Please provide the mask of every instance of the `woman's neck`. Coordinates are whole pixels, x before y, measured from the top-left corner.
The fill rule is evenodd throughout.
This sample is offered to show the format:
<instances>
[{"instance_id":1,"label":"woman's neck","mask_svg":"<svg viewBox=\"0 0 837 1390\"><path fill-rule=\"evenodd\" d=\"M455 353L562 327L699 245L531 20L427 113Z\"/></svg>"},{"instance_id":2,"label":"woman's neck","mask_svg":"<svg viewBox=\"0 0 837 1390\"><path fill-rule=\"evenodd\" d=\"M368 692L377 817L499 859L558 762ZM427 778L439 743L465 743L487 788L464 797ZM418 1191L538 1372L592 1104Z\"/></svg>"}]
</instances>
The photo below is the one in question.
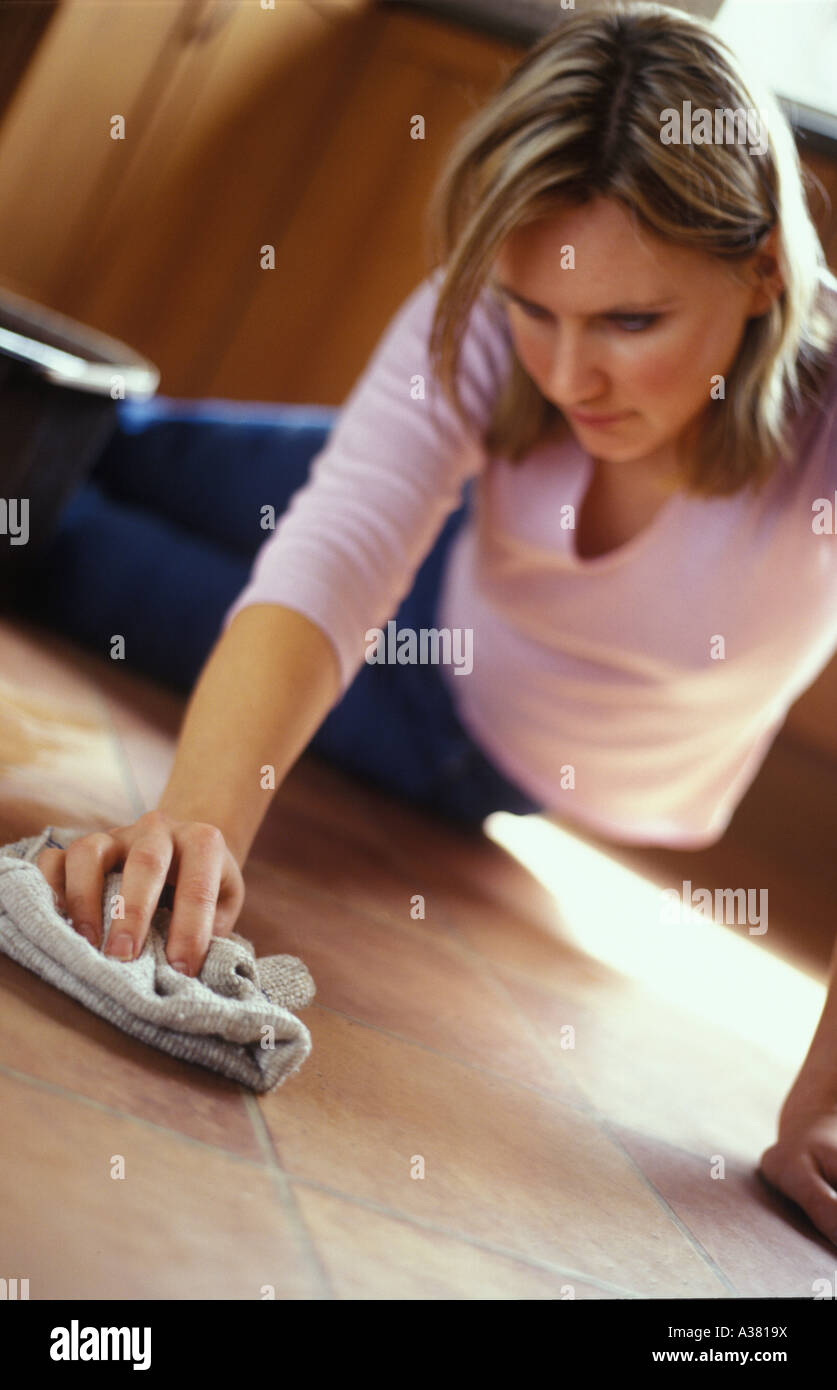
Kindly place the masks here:
<instances>
[{"instance_id":1,"label":"woman's neck","mask_svg":"<svg viewBox=\"0 0 837 1390\"><path fill-rule=\"evenodd\" d=\"M674 461L669 453L667 457L662 456L627 462L614 462L593 456L594 476L600 486L614 490L623 489L636 492L652 498L665 498L680 490L682 484L680 475L676 470Z\"/></svg>"}]
</instances>

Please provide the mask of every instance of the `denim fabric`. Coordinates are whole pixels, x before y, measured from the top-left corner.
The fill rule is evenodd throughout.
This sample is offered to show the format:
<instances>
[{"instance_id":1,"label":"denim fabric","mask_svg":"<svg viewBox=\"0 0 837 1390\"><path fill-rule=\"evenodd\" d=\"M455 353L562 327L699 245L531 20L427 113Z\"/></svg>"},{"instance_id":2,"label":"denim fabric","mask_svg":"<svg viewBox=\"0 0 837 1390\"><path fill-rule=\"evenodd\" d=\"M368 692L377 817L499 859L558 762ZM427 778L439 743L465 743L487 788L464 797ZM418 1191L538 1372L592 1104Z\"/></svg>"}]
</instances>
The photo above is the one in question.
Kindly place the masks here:
<instances>
[{"instance_id":1,"label":"denim fabric","mask_svg":"<svg viewBox=\"0 0 837 1390\"><path fill-rule=\"evenodd\" d=\"M326 441L339 411L322 406L178 400L159 396L147 402L120 402L117 429L100 455L89 478L64 509L55 539L35 572L27 596L17 604L29 616L106 655L116 634L124 636L127 665L182 691L191 689L220 631L223 616L247 582L252 563L267 534L260 527L261 507L271 503L278 517L308 475L310 464ZM436 665L364 665L307 747L336 765L461 824L477 825L494 810L529 813L540 807L492 766L458 720L445 684ZM394 617L400 627L431 628L448 548L467 512L466 500L448 519Z\"/></svg>"}]
</instances>

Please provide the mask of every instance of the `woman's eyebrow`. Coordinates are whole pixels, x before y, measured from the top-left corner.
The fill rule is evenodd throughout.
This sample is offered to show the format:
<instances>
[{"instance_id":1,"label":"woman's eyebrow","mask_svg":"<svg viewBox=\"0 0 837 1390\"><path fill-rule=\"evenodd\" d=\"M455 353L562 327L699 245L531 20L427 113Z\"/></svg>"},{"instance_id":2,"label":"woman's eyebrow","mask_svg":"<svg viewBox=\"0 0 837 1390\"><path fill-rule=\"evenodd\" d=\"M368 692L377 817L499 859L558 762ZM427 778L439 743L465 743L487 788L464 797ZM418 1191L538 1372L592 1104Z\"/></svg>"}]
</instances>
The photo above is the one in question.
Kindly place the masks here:
<instances>
[{"instance_id":1,"label":"woman's eyebrow","mask_svg":"<svg viewBox=\"0 0 837 1390\"><path fill-rule=\"evenodd\" d=\"M672 305L677 300L670 296L644 304L618 305L599 312L603 315L610 315L629 314L643 312ZM490 287L501 292L519 304L551 315L552 311L546 307L524 297L510 287L493 277L489 277L488 282Z\"/></svg>"}]
</instances>

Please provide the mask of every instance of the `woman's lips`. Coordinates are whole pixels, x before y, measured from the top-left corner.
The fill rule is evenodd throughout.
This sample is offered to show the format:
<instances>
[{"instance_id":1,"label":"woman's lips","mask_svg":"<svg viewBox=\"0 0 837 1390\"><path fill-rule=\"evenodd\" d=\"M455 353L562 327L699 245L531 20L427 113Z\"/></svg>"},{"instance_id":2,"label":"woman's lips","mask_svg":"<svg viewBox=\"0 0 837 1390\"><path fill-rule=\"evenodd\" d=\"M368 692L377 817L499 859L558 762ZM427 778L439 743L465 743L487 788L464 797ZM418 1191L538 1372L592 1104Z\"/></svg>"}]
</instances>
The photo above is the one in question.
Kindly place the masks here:
<instances>
[{"instance_id":1,"label":"woman's lips","mask_svg":"<svg viewBox=\"0 0 837 1390\"><path fill-rule=\"evenodd\" d=\"M606 426L624 419L633 412L626 411L605 415L595 415L574 411L569 411L571 418L576 420L581 424L593 426Z\"/></svg>"}]
</instances>

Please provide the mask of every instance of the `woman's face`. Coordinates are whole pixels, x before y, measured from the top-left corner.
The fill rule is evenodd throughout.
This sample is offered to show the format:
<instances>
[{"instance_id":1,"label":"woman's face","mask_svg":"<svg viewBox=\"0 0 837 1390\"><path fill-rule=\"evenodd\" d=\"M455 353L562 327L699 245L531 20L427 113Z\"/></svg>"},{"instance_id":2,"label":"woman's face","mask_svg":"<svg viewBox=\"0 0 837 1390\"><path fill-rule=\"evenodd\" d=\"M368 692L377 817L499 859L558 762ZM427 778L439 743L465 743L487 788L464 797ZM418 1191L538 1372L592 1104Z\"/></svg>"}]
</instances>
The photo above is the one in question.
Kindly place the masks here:
<instances>
[{"instance_id":1,"label":"woman's face","mask_svg":"<svg viewBox=\"0 0 837 1390\"><path fill-rule=\"evenodd\" d=\"M616 463L642 463L668 470L680 457L703 409L715 403L710 393L719 374L725 378L735 360L748 318L765 312L781 285L772 255L776 232L748 266L735 268L742 285L731 278L730 267L706 255L640 233L620 203L600 198L582 208L572 208L514 231L502 246L493 264L492 283L515 293L502 295L519 360L545 396L567 414L576 437L593 456ZM610 423L584 423L575 413L625 416ZM569 247L573 247L575 268L561 268ZM766 272L760 283L752 271L758 262Z\"/></svg>"}]
</instances>

